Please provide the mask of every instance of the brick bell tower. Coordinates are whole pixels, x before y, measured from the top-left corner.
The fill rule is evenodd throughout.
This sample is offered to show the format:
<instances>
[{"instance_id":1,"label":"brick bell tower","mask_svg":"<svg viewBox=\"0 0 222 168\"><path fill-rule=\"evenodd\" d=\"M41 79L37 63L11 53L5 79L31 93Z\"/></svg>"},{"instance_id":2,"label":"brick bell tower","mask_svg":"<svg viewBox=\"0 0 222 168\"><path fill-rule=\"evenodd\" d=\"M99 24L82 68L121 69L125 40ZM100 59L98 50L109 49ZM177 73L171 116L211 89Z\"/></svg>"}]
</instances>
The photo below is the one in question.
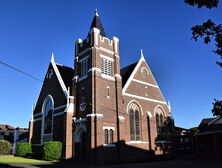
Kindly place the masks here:
<instances>
[{"instance_id":1,"label":"brick bell tower","mask_svg":"<svg viewBox=\"0 0 222 168\"><path fill-rule=\"evenodd\" d=\"M109 39L106 34L97 11L96 11L88 34L86 39L77 39L75 46L75 74L73 80L73 95L75 98L74 133L74 151L77 158L93 162L98 162L109 159L111 153L117 160L120 152L119 142L122 138L120 136L121 124L118 120L123 116L122 111L122 79L120 75L119 39L116 37ZM112 152L108 155L106 151L111 149L112 147Z\"/></svg>"}]
</instances>

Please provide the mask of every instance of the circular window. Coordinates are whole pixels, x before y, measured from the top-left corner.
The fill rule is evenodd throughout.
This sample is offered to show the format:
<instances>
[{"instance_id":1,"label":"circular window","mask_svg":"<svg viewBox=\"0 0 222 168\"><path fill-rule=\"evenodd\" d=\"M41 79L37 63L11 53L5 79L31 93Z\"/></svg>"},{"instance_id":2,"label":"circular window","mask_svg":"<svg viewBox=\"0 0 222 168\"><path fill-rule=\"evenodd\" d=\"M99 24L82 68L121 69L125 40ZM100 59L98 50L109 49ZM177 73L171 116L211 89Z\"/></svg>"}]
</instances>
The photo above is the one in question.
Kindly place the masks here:
<instances>
[{"instance_id":1,"label":"circular window","mask_svg":"<svg viewBox=\"0 0 222 168\"><path fill-rule=\"evenodd\" d=\"M145 78L146 77L149 75L148 69L147 71L147 68L144 67L141 69L141 72Z\"/></svg>"}]
</instances>

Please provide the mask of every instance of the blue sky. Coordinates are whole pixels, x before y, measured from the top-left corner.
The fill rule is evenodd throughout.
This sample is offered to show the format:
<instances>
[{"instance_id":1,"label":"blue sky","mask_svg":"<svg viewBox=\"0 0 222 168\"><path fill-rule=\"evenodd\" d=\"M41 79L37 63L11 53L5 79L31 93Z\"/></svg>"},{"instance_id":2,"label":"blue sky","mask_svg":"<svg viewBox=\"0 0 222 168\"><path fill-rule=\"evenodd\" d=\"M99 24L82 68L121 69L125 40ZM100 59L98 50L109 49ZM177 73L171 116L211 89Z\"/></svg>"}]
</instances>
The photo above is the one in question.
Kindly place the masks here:
<instances>
[{"instance_id":1,"label":"blue sky","mask_svg":"<svg viewBox=\"0 0 222 168\"><path fill-rule=\"evenodd\" d=\"M206 45L201 42L195 42L191 39L191 32L190 28L195 24L199 24L211 18L217 23L222 23L222 3L217 9L211 10L204 9L200 10L196 8L185 5L183 0L173 0L169 1L157 0L153 1L145 0L89 0L28 0L0 0L0 60L16 67L41 79L43 79L50 61L51 54L53 51L57 63L72 67L74 55L74 43L79 38L84 39L88 33L91 22L93 18L95 9L97 8L104 27L109 37L116 36L120 39L120 47L121 67L125 66L138 60L140 56L140 49L143 49L145 57L166 99L170 100L173 114L176 125L188 128L198 125L202 118L211 117L212 102L214 98L220 99L222 95L221 79L222 69L214 63L221 59L212 52L214 45ZM5 124L10 124L14 126L27 127L32 113L32 106L36 101L41 87L41 83L23 75L0 64L0 123Z\"/></svg>"}]
</instances>

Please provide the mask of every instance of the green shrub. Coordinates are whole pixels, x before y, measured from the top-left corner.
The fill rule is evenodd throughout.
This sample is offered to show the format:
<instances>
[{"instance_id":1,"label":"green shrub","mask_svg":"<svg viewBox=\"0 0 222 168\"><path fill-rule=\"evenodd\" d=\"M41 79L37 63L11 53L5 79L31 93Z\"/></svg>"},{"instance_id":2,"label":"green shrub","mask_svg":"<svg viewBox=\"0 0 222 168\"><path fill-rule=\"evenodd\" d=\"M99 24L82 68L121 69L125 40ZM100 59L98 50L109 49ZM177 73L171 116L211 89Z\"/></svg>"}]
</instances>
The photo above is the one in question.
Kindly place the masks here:
<instances>
[{"instance_id":1,"label":"green shrub","mask_svg":"<svg viewBox=\"0 0 222 168\"><path fill-rule=\"evenodd\" d=\"M60 159L62 151L62 143L58 141L52 141L48 142L44 142L43 145L43 159L46 160L50 161L55 160L56 160Z\"/></svg>"},{"instance_id":2,"label":"green shrub","mask_svg":"<svg viewBox=\"0 0 222 168\"><path fill-rule=\"evenodd\" d=\"M5 140L0 140L0 154L10 154L12 149L12 147L11 143Z\"/></svg>"},{"instance_id":3,"label":"green shrub","mask_svg":"<svg viewBox=\"0 0 222 168\"><path fill-rule=\"evenodd\" d=\"M16 155L21 157L25 157L29 154L33 152L32 151L31 143L25 142L20 142L22 143L18 143L16 147Z\"/></svg>"}]
</instances>

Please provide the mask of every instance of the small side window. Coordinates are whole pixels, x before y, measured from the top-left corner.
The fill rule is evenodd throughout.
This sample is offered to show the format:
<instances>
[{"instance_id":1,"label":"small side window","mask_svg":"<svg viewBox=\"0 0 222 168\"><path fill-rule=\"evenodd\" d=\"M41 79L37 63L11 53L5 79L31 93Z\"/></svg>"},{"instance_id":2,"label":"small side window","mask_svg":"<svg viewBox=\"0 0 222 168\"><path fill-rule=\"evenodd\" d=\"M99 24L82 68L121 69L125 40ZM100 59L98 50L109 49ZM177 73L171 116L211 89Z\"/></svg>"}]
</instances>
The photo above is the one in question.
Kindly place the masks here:
<instances>
[{"instance_id":1,"label":"small side window","mask_svg":"<svg viewBox=\"0 0 222 168\"><path fill-rule=\"evenodd\" d=\"M113 130L111 128L110 133L110 144L114 143L113 142Z\"/></svg>"},{"instance_id":2,"label":"small side window","mask_svg":"<svg viewBox=\"0 0 222 168\"><path fill-rule=\"evenodd\" d=\"M104 132L105 140L105 144L108 144L108 129L105 129Z\"/></svg>"}]
</instances>

